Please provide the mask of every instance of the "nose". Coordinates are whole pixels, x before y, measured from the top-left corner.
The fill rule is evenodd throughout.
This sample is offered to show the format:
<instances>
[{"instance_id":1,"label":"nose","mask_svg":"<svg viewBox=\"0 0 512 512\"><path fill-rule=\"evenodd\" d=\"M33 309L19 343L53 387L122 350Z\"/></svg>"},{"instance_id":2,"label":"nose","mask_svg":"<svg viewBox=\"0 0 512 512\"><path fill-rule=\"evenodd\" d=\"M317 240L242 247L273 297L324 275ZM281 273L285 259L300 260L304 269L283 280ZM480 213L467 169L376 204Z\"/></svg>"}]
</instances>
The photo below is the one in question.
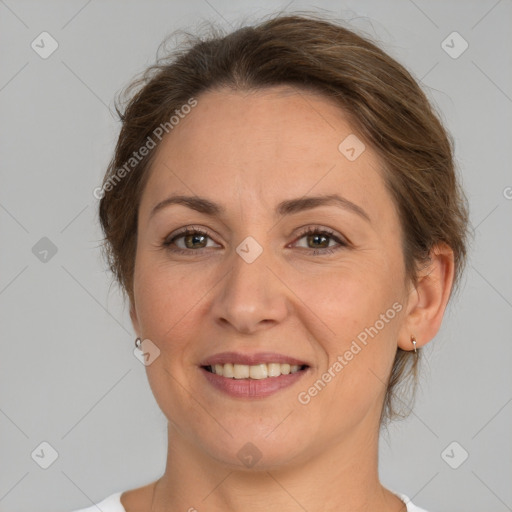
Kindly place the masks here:
<instances>
[{"instance_id":1,"label":"nose","mask_svg":"<svg viewBox=\"0 0 512 512\"><path fill-rule=\"evenodd\" d=\"M225 328L229 327L243 334L250 334L284 321L289 313L291 307L289 299L290 291L282 279L275 259L268 249L264 249L262 253L253 261L249 263L237 253L233 251L233 258L229 263L231 269L225 276L220 283L212 305L212 313L216 322Z\"/></svg>"}]
</instances>

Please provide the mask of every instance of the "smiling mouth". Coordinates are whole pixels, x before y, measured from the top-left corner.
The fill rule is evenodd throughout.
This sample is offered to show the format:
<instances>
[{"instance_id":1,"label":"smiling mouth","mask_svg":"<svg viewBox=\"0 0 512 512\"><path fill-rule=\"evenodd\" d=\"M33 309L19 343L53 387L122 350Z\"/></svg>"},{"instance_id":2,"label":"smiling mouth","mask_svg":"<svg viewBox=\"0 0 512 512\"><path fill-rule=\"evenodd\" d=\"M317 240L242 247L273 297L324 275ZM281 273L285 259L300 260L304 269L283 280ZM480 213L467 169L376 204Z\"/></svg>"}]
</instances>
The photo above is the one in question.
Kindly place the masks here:
<instances>
[{"instance_id":1,"label":"smiling mouth","mask_svg":"<svg viewBox=\"0 0 512 512\"><path fill-rule=\"evenodd\" d=\"M226 378L235 379L253 379L258 380L296 373L307 369L309 365L294 365L277 363L273 363L250 365L226 363L227 364L219 364L203 366L206 371Z\"/></svg>"}]
</instances>

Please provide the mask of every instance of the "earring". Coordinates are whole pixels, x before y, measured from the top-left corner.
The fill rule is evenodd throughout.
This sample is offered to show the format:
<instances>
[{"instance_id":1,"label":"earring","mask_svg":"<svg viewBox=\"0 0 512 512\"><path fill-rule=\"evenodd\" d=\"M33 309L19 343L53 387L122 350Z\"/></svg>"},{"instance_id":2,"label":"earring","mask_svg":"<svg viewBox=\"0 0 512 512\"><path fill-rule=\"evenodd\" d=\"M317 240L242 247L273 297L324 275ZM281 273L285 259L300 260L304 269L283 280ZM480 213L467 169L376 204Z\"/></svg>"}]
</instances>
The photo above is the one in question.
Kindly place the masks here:
<instances>
[{"instance_id":1,"label":"earring","mask_svg":"<svg viewBox=\"0 0 512 512\"><path fill-rule=\"evenodd\" d=\"M416 342L415 336L411 335L411 341L414 347L414 353L417 353Z\"/></svg>"},{"instance_id":2,"label":"earring","mask_svg":"<svg viewBox=\"0 0 512 512\"><path fill-rule=\"evenodd\" d=\"M138 336L135 340L135 344L136 348L140 348L141 344L141 338L139 337Z\"/></svg>"}]
</instances>

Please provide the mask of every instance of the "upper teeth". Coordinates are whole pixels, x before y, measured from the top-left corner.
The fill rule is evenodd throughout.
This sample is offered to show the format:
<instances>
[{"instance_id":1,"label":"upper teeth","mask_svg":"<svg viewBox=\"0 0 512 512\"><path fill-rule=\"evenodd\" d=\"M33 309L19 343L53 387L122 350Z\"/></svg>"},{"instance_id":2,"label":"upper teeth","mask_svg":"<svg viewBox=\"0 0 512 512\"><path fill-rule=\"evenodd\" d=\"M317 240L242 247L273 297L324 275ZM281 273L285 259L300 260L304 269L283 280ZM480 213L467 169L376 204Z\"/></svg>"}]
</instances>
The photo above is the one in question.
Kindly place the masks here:
<instances>
[{"instance_id":1,"label":"upper teeth","mask_svg":"<svg viewBox=\"0 0 512 512\"><path fill-rule=\"evenodd\" d=\"M211 365L210 367L213 373L229 378L241 379L245 379L249 378L254 379L263 379L269 377L277 377L283 374L296 373L302 367L299 365L295 365L275 363L252 365L248 365L227 363L225 364L219 364Z\"/></svg>"}]
</instances>

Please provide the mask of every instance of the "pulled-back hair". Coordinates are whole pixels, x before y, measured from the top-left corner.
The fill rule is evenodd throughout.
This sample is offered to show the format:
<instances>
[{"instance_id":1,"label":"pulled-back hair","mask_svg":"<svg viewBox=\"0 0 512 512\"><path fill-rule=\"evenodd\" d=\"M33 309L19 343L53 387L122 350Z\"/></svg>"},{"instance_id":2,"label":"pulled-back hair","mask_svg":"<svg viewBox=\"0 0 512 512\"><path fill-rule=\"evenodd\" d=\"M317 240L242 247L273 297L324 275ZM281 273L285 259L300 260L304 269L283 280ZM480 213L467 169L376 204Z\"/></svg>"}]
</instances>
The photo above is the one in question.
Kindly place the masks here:
<instances>
[{"instance_id":1,"label":"pulled-back hair","mask_svg":"<svg viewBox=\"0 0 512 512\"><path fill-rule=\"evenodd\" d=\"M128 101L125 108L116 106L122 125L115 152L104 179L99 208L100 222L105 235L104 244L105 256L116 279L133 304L133 281L136 250L138 208L155 150L139 161L133 163L133 154L146 145L149 138L155 142L155 128L169 126L169 120L203 93L218 88L247 91L288 84L299 91L312 90L332 99L343 109L355 131L377 152L382 163L382 174L399 213L406 278L416 285L419 268L429 262L429 253L437 244L446 243L454 252L454 289L459 282L465 262L468 217L467 202L456 175L453 142L423 91L406 69L368 39L336 22L313 15L292 15L280 14L253 26L244 26L228 34L210 25L204 35L185 34L183 42L161 58L124 91ZM382 415L387 419L400 415L394 395L398 383L411 377L414 391L419 354L398 349L388 384Z\"/></svg>"}]
</instances>

